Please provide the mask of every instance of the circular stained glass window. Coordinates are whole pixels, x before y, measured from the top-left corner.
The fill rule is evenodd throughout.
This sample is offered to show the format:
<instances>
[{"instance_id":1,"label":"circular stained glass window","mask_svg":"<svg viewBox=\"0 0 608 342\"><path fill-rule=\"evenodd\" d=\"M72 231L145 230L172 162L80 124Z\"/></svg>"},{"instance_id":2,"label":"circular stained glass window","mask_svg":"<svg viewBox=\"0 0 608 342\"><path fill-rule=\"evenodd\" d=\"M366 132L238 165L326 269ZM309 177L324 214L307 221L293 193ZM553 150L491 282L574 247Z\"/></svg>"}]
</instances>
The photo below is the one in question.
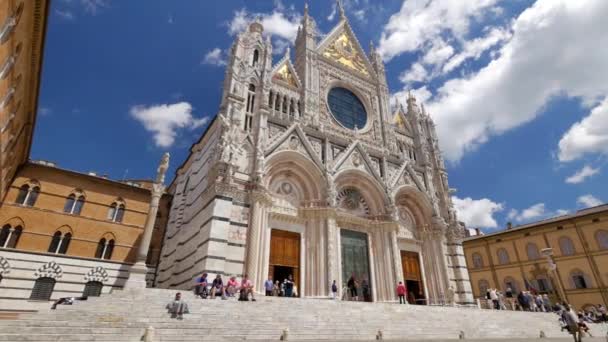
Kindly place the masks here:
<instances>
[{"instance_id":1,"label":"circular stained glass window","mask_svg":"<svg viewBox=\"0 0 608 342\"><path fill-rule=\"evenodd\" d=\"M345 127L351 129L362 129L367 124L367 114L363 105L363 104L355 94L349 90L341 87L335 87L330 90L328 96L328 105L332 114L337 121Z\"/></svg>"}]
</instances>

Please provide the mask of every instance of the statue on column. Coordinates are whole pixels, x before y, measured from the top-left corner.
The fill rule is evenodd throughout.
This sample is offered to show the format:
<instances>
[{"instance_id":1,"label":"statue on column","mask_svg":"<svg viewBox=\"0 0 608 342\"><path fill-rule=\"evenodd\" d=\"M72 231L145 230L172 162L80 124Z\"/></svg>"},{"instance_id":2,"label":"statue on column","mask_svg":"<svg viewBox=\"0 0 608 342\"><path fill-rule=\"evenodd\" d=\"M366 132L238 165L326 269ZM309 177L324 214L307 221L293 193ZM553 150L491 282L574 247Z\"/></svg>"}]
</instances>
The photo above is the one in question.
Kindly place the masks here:
<instances>
[{"instance_id":1,"label":"statue on column","mask_svg":"<svg viewBox=\"0 0 608 342\"><path fill-rule=\"evenodd\" d=\"M157 169L157 174L155 183L160 184L164 184L165 177L167 169L168 169L169 165L170 154L168 152L164 153Z\"/></svg>"},{"instance_id":2,"label":"statue on column","mask_svg":"<svg viewBox=\"0 0 608 342\"><path fill-rule=\"evenodd\" d=\"M161 159L161 160L157 169L157 173L155 181L152 185L153 194L161 194L164 189L164 183L166 172L169 166L170 153L166 152Z\"/></svg>"}]
</instances>

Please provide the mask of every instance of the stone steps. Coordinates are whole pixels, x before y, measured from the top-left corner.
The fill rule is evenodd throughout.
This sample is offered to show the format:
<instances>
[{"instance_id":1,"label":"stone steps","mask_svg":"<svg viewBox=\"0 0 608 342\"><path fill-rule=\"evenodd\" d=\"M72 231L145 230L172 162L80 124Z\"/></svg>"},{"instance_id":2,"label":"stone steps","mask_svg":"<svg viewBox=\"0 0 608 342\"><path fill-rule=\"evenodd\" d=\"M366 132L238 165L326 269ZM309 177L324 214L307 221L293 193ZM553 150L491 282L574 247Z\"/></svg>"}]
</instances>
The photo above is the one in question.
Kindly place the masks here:
<instances>
[{"instance_id":1,"label":"stone steps","mask_svg":"<svg viewBox=\"0 0 608 342\"><path fill-rule=\"evenodd\" d=\"M90 299L71 306L59 306L57 310L42 311L35 314L21 314L18 319L0 320L0 341L139 341L148 327L155 327L155 341L245 340L278 340L284 329L289 329L289 340L373 340L380 328L386 339L439 339L443 338L456 339L460 331L464 331L467 338L534 338L539 336L541 329L547 336L568 338L568 334L560 332L556 314L482 310L467 308L399 305L392 303L368 303L335 301L324 299L305 299L260 297L257 302L239 302L232 298L228 300L204 300L197 298L190 292L182 291L183 298L188 302L191 314L185 314L183 320L171 319L164 308L177 291L156 289L116 291L112 294Z\"/></svg>"}]
</instances>

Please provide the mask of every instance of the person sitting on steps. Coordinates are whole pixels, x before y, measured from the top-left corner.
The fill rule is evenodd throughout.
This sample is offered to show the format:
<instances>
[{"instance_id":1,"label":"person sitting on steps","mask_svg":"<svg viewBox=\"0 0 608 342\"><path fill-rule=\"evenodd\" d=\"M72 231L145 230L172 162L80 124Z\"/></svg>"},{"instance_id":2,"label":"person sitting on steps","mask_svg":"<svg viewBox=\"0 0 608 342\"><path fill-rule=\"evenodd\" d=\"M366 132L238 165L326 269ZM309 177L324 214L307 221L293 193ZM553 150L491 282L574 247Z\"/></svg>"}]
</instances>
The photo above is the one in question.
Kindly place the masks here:
<instances>
[{"instance_id":1,"label":"person sitting on steps","mask_svg":"<svg viewBox=\"0 0 608 342\"><path fill-rule=\"evenodd\" d=\"M208 291L207 286L208 286L207 277L207 273L203 273L201 277L197 278L197 284L195 287L195 294L199 296L204 299L206 299L208 295Z\"/></svg>"},{"instance_id":2,"label":"person sitting on steps","mask_svg":"<svg viewBox=\"0 0 608 342\"><path fill-rule=\"evenodd\" d=\"M211 299L214 299L217 294L221 294L222 299L224 300L228 299L226 297L226 293L224 285L220 274L219 273L213 281L211 289Z\"/></svg>"},{"instance_id":3,"label":"person sitting on steps","mask_svg":"<svg viewBox=\"0 0 608 342\"><path fill-rule=\"evenodd\" d=\"M189 311L187 303L181 299L181 293L179 292L175 294L175 299L167 304L166 308L171 315L171 318L183 319L183 314L185 314L189 313Z\"/></svg>"},{"instance_id":4,"label":"person sitting on steps","mask_svg":"<svg viewBox=\"0 0 608 342\"><path fill-rule=\"evenodd\" d=\"M226 289L226 293L228 297L234 297L234 294L237 292L238 284L235 276L231 276L227 283Z\"/></svg>"},{"instance_id":5,"label":"person sitting on steps","mask_svg":"<svg viewBox=\"0 0 608 342\"><path fill-rule=\"evenodd\" d=\"M251 295L252 302L253 301L257 301L256 300L254 296L254 287L250 279L249 279L247 274L245 274L242 279L240 290L240 295L239 300L243 301L247 301L248 300L248 296Z\"/></svg>"}]
</instances>

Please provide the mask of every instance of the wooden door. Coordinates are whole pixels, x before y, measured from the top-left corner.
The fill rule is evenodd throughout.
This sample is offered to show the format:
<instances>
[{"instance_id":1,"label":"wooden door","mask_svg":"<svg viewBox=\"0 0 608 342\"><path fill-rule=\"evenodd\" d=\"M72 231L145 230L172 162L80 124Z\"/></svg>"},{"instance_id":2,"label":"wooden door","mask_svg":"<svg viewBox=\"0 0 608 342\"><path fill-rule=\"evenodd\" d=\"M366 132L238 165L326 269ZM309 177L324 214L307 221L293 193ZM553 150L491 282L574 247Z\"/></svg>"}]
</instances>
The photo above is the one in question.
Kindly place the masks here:
<instances>
[{"instance_id":1,"label":"wooden door","mask_svg":"<svg viewBox=\"0 0 608 342\"><path fill-rule=\"evenodd\" d=\"M413 304L425 304L425 299L423 282L419 258L419 254L415 252L401 251L402 268L404 277L404 282L408 291L408 301Z\"/></svg>"},{"instance_id":2,"label":"wooden door","mask_svg":"<svg viewBox=\"0 0 608 342\"><path fill-rule=\"evenodd\" d=\"M403 270L404 280L422 281L421 269L420 268L418 253L415 252L401 251L402 266Z\"/></svg>"},{"instance_id":3,"label":"wooden door","mask_svg":"<svg viewBox=\"0 0 608 342\"><path fill-rule=\"evenodd\" d=\"M275 229L271 229L271 235L269 271L271 277L274 273L274 267L277 266L289 267L293 269L294 282L298 285L298 292L302 291L301 290L299 279L300 267L300 234L292 232Z\"/></svg>"}]
</instances>

